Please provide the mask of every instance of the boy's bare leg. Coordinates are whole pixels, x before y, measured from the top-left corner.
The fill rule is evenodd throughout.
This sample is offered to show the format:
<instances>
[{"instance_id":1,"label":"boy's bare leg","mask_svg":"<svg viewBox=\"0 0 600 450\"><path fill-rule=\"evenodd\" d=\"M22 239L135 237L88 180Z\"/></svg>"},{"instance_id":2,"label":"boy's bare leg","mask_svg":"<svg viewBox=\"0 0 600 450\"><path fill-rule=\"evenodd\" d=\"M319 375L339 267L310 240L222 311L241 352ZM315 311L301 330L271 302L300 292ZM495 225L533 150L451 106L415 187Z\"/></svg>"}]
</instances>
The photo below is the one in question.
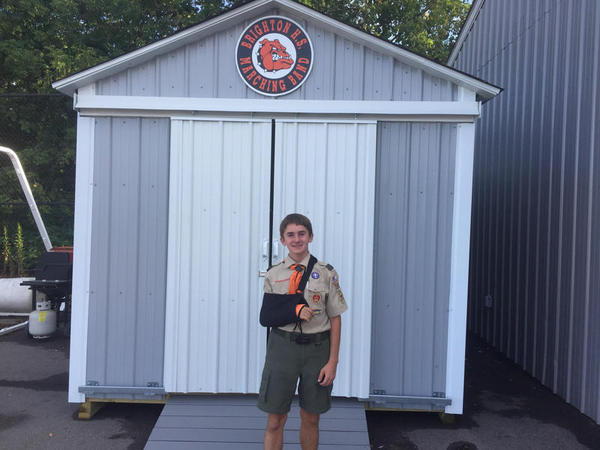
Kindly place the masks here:
<instances>
[{"instance_id":1,"label":"boy's bare leg","mask_svg":"<svg viewBox=\"0 0 600 450\"><path fill-rule=\"evenodd\" d=\"M287 414L269 414L266 429L264 441L264 450L281 450L283 447L283 431L287 418Z\"/></svg>"},{"instance_id":2,"label":"boy's bare leg","mask_svg":"<svg viewBox=\"0 0 600 450\"><path fill-rule=\"evenodd\" d=\"M300 441L302 450L317 450L319 438L319 415L306 412L304 409L300 408L301 423L300 432Z\"/></svg>"}]
</instances>

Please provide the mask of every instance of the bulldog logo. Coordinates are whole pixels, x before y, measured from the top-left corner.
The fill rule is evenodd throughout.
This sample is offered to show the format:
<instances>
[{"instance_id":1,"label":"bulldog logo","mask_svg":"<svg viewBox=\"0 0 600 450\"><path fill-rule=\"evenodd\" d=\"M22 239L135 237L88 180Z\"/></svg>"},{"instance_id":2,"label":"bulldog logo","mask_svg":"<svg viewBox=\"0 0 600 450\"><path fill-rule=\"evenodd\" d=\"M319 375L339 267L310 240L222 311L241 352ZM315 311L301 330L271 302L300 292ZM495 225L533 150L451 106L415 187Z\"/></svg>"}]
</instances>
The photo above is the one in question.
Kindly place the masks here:
<instances>
[{"instance_id":1,"label":"bulldog logo","mask_svg":"<svg viewBox=\"0 0 600 450\"><path fill-rule=\"evenodd\" d=\"M236 50L236 64L240 75L245 84L255 91L265 95L272 96L284 95L293 91L302 85L310 73L313 57L312 45L308 36L298 24L284 17L272 16L260 19L248 26L240 36Z\"/></svg>"},{"instance_id":2,"label":"bulldog logo","mask_svg":"<svg viewBox=\"0 0 600 450\"><path fill-rule=\"evenodd\" d=\"M263 69L269 72L290 68L294 63L294 61L287 52L285 47L277 40L271 41L267 39L260 40L260 46L258 54L258 63Z\"/></svg>"}]
</instances>

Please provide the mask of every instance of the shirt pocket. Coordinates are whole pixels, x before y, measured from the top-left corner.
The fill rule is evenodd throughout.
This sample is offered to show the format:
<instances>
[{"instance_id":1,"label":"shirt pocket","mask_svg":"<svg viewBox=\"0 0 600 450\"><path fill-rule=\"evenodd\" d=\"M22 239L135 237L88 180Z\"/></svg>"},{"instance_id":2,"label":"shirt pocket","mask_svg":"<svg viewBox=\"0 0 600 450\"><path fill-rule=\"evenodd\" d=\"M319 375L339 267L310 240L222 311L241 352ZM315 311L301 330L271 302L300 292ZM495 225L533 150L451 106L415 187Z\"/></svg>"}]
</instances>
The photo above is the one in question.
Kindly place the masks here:
<instances>
[{"instance_id":1,"label":"shirt pocket","mask_svg":"<svg viewBox=\"0 0 600 450\"><path fill-rule=\"evenodd\" d=\"M328 293L327 289L313 286L311 289L305 289L305 298L310 307L316 311L320 311L316 314L325 314L326 312L327 297Z\"/></svg>"}]
</instances>

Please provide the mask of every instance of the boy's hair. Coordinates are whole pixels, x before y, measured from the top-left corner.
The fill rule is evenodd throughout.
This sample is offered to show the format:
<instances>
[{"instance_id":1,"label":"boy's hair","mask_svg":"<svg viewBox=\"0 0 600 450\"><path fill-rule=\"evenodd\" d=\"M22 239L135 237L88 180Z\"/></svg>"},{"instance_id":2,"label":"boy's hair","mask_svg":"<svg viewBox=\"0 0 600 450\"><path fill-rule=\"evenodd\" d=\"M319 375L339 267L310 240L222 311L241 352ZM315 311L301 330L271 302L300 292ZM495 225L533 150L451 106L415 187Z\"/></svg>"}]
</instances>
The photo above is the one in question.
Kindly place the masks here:
<instances>
[{"instance_id":1,"label":"boy's hair","mask_svg":"<svg viewBox=\"0 0 600 450\"><path fill-rule=\"evenodd\" d=\"M293 213L286 216L282 221L280 225L280 236L283 237L285 230L289 224L293 224L303 226L308 230L309 236L313 236L312 225L309 219L305 216L301 214Z\"/></svg>"}]
</instances>

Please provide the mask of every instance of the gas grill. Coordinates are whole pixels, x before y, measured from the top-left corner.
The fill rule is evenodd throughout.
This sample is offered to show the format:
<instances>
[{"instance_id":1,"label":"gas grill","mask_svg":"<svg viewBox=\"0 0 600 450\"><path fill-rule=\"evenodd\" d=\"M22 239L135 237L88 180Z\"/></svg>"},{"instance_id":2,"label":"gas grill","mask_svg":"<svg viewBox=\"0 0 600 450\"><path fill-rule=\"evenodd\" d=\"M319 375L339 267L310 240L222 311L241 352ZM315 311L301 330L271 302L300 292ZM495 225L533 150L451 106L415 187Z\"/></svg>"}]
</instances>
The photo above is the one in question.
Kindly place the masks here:
<instances>
[{"instance_id":1,"label":"gas grill","mask_svg":"<svg viewBox=\"0 0 600 450\"><path fill-rule=\"evenodd\" d=\"M32 291L32 310L36 310L37 292L45 293L47 301L51 301L51 308L57 311L57 326L59 322L61 304L65 302L65 308L66 318L68 321L70 307L72 278L72 253L61 251L50 251L43 254L40 258L34 271L35 279L24 281L20 285L29 286Z\"/></svg>"}]
</instances>

